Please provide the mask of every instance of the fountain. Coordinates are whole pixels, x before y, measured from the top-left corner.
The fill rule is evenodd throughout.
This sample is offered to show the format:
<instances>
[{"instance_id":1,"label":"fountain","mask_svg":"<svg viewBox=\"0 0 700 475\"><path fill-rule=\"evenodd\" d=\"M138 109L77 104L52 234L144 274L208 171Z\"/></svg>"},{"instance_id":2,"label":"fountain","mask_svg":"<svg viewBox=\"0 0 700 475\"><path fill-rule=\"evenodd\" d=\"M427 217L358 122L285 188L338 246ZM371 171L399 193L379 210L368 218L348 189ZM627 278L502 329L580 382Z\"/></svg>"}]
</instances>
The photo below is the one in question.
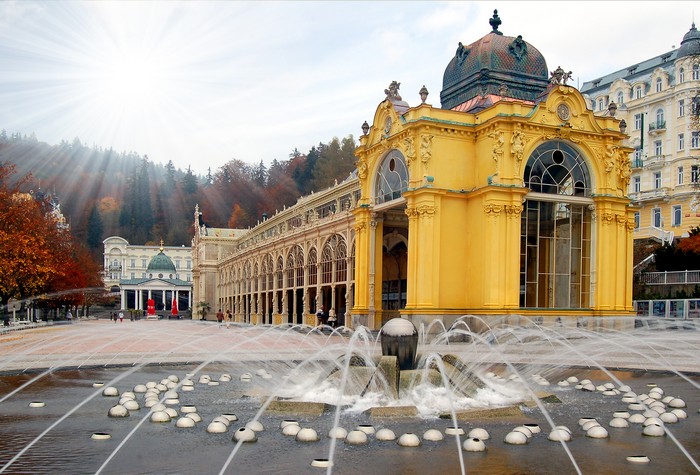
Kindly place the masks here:
<instances>
[{"instance_id":1,"label":"fountain","mask_svg":"<svg viewBox=\"0 0 700 475\"><path fill-rule=\"evenodd\" d=\"M206 322L141 321L115 326L99 320L16 332L0 337L0 432L0 474L27 471L78 473L236 472L239 466L258 472L296 470L338 472L395 473L408 470L417 473L538 473L555 470L559 473L630 472L637 464L677 473L697 472L700 383L695 355L700 344L700 333L691 324L682 327L659 319L637 320L637 328L624 319L559 320L551 326L523 317L484 320L466 315L449 328L416 328L406 320L391 323L378 335L363 328L355 330L296 326L262 327L233 325L228 329ZM418 344L415 351L384 339L404 335Z\"/></svg>"}]
</instances>

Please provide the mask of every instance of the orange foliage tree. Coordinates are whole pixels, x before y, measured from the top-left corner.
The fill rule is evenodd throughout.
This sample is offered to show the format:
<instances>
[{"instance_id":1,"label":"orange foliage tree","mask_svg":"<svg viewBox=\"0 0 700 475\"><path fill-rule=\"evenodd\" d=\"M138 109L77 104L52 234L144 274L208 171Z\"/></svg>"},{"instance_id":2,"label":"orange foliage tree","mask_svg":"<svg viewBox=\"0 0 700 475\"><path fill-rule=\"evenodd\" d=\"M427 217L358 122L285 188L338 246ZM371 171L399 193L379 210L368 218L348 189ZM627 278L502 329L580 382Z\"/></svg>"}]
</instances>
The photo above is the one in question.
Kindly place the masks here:
<instances>
[{"instance_id":1,"label":"orange foliage tree","mask_svg":"<svg viewBox=\"0 0 700 475\"><path fill-rule=\"evenodd\" d=\"M80 252L68 230L59 227L43 205L28 194L20 192L20 188L30 179L29 175L20 179L14 185L10 185L10 178L14 173L14 166L0 163L0 299L4 305L9 298L24 299L41 294L64 291L88 286L101 285L99 270L89 257Z\"/></svg>"}]
</instances>

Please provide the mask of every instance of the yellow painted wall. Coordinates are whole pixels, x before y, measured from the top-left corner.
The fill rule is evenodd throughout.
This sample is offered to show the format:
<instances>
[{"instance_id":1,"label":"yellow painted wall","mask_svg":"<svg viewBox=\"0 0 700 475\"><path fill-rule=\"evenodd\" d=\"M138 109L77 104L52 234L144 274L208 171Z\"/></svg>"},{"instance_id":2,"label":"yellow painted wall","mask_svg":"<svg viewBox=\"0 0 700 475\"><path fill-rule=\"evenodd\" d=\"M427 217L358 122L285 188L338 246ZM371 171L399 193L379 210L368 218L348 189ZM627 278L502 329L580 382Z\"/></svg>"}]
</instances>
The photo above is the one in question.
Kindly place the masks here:
<instances>
[{"instance_id":1,"label":"yellow painted wall","mask_svg":"<svg viewBox=\"0 0 700 475\"><path fill-rule=\"evenodd\" d=\"M374 178L383 159L390 150L397 148L405 157L409 172L408 190L404 195L408 224L407 305L401 314L433 317L469 313L528 312L533 310L519 308L521 214L528 189L522 187L524 168L531 153L540 145L550 140L566 141L579 150L586 160L592 182L591 205L595 210L592 273L594 277L590 314L627 313L632 312L632 233L633 213L626 195L630 172L627 157L630 151L622 145L623 136L614 117L594 117L577 89L562 85L552 87L545 100L536 105L515 101L499 103L476 114L437 109L425 104L399 114L389 99L379 105L368 135L362 137L357 153L362 195L359 208L355 210L356 236L355 315L368 312L370 305L368 287L371 213L373 209ZM381 232L378 228L375 238L375 309L381 308ZM565 121L561 117L562 103L570 115ZM550 309L562 315L569 309Z\"/></svg>"}]
</instances>

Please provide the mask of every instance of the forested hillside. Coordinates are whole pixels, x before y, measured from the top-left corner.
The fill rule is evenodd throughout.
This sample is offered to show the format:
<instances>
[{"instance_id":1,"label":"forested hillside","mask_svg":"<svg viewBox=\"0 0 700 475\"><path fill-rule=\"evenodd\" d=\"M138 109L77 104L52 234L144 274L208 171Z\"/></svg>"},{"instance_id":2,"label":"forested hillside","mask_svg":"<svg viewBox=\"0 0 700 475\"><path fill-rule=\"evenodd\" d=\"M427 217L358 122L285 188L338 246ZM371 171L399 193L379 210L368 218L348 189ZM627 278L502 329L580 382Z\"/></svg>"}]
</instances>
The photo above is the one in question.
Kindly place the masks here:
<instances>
[{"instance_id":1,"label":"forested hillside","mask_svg":"<svg viewBox=\"0 0 700 475\"><path fill-rule=\"evenodd\" d=\"M166 165L153 163L148 156L86 146L77 139L54 146L39 141L36 137L10 134L3 130L0 134L0 163L15 164L17 179L32 174L21 191L41 191L57 198L75 236L92 250L96 258L101 256L103 238L113 235L123 236L132 244L157 244L162 238L166 245L190 245L194 208L198 203L207 226L243 228L257 224L263 213L271 214L294 203L298 197L327 187L347 177L355 169L355 142L352 136L319 144L304 154L295 149L283 160L273 160L268 167L261 161L257 166L234 159L204 176L194 174L190 168L184 170L176 169L170 160Z\"/></svg>"}]
</instances>

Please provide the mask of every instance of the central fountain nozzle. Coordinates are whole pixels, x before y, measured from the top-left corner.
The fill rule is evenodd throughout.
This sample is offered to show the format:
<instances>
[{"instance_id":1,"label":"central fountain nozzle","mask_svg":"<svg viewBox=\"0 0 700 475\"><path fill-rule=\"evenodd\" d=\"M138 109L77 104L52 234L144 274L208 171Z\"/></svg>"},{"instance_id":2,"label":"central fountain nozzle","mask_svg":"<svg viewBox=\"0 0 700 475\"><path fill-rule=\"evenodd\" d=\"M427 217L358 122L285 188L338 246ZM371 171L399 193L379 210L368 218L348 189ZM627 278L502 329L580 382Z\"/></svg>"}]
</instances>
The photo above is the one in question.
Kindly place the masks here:
<instances>
[{"instance_id":1,"label":"central fountain nozzle","mask_svg":"<svg viewBox=\"0 0 700 475\"><path fill-rule=\"evenodd\" d=\"M418 342L418 332L413 323L406 319L402 318L393 318L386 323L382 328L380 332L380 338L383 356L394 356L397 358L400 370L407 370L414 369Z\"/></svg>"}]
</instances>

